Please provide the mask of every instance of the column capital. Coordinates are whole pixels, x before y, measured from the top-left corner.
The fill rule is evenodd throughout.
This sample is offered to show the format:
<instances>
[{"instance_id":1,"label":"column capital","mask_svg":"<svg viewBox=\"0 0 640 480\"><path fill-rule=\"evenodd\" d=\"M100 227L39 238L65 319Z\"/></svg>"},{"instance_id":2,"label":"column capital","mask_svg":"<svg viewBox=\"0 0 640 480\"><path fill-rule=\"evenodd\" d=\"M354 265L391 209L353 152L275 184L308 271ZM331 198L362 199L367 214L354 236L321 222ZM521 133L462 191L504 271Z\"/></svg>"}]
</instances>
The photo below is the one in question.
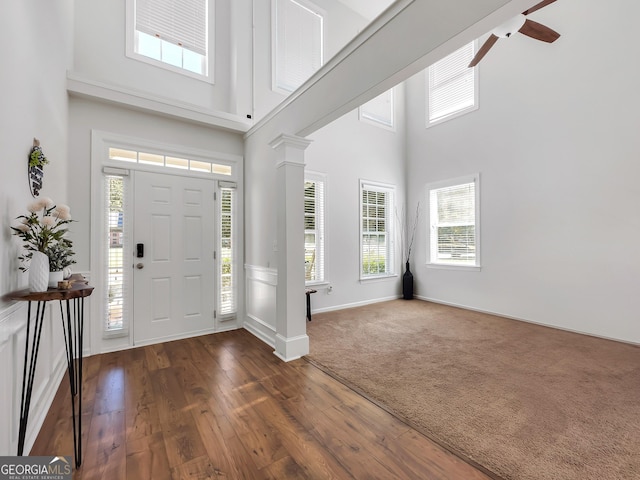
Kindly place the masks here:
<instances>
[{"instance_id":1,"label":"column capital","mask_svg":"<svg viewBox=\"0 0 640 480\"><path fill-rule=\"evenodd\" d=\"M293 135L285 134L281 134L269 143L269 144L273 149L277 150L284 146L285 147L292 147L304 151L311 143L313 141L306 138Z\"/></svg>"}]
</instances>

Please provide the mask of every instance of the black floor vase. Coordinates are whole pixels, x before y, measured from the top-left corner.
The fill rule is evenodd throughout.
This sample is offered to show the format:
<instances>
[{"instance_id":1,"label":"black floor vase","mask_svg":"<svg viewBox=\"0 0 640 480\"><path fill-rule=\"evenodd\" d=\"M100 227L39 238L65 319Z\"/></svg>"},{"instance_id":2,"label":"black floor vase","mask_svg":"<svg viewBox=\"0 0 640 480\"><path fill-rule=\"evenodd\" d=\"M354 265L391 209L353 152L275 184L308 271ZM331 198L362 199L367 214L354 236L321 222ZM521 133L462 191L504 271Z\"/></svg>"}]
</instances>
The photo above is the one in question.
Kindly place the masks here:
<instances>
[{"instance_id":1,"label":"black floor vase","mask_svg":"<svg viewBox=\"0 0 640 480\"><path fill-rule=\"evenodd\" d=\"M410 266L408 260L406 263L406 270L403 276L403 298L406 300L413 299L413 292L414 282L413 275L410 270Z\"/></svg>"}]
</instances>

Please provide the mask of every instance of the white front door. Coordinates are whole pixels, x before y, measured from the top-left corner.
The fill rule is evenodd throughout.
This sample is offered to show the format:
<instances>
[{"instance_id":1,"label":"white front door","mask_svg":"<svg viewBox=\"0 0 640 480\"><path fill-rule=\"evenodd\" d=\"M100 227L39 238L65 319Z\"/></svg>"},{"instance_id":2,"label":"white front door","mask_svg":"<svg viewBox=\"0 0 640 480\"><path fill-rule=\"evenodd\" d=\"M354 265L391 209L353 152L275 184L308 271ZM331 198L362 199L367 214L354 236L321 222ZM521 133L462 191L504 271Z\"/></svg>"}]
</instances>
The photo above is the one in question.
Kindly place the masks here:
<instances>
[{"instance_id":1,"label":"white front door","mask_svg":"<svg viewBox=\"0 0 640 480\"><path fill-rule=\"evenodd\" d=\"M210 180L137 171L134 173L133 280L133 337L135 345L146 344L213 331L214 327L214 217L214 181Z\"/></svg>"}]
</instances>

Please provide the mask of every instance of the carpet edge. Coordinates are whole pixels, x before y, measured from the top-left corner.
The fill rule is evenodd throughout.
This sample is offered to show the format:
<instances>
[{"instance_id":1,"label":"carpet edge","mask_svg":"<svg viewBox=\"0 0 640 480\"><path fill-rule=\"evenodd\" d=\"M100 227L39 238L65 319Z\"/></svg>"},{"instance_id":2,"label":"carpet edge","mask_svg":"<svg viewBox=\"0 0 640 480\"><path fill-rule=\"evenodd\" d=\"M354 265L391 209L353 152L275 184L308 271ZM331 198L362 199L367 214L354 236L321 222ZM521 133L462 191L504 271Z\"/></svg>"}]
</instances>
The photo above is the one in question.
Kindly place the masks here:
<instances>
[{"instance_id":1,"label":"carpet edge","mask_svg":"<svg viewBox=\"0 0 640 480\"><path fill-rule=\"evenodd\" d=\"M367 394L366 392L351 382L350 382L321 363L314 359L309 354L301 357L308 363L331 377L356 393L368 401L372 403L433 442L448 452L481 472L494 480L506 480L506 479L473 460L441 440L434 437L431 433L427 432L421 427L415 424L395 411L390 407Z\"/></svg>"}]
</instances>

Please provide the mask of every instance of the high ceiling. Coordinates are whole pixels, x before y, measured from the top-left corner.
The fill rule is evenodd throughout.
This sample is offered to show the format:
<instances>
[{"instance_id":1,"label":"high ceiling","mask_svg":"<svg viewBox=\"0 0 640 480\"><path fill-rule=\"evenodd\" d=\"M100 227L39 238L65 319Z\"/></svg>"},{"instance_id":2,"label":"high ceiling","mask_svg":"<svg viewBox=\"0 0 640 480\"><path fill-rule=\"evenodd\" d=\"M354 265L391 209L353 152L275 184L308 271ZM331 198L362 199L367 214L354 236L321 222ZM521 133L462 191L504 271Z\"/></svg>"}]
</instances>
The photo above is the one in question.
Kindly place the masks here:
<instances>
[{"instance_id":1,"label":"high ceiling","mask_svg":"<svg viewBox=\"0 0 640 480\"><path fill-rule=\"evenodd\" d=\"M366 19L371 20L375 18L390 5L396 0L339 0L344 4L361 15Z\"/></svg>"}]
</instances>

